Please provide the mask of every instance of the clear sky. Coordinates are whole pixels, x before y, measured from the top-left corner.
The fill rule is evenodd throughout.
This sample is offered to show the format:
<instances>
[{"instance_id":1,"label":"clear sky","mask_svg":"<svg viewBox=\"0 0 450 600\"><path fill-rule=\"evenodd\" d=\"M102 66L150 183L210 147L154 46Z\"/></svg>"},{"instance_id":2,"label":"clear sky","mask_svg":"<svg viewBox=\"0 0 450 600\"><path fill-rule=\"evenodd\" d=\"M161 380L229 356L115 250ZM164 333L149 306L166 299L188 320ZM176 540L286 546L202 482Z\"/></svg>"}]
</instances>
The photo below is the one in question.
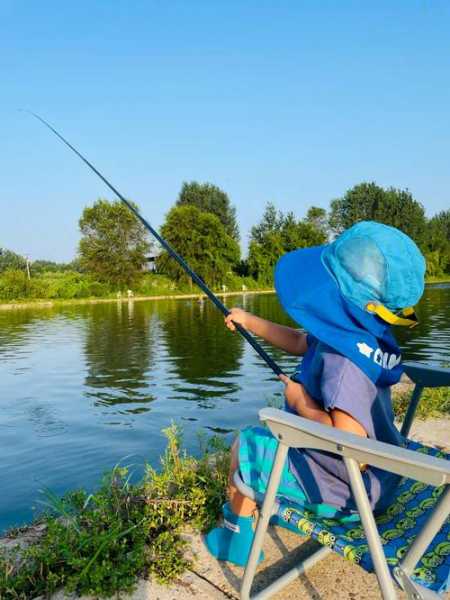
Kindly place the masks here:
<instances>
[{"instance_id":1,"label":"clear sky","mask_svg":"<svg viewBox=\"0 0 450 600\"><path fill-rule=\"evenodd\" d=\"M373 180L383 186L407 187L424 205L429 216L450 206L450 3L446 0L309 1L221 0L79 0L75 2L14 0L0 0L0 245L35 258L70 260L75 254L79 235L77 223L83 208L99 197L113 197L100 181L50 133L28 115L16 111L21 107L36 111L62 131L123 193L137 202L151 223L160 227L184 180L210 181L224 189L236 206L244 244L250 227L260 219L267 200L302 217L311 204L328 207L329 201L362 180Z\"/></svg>"}]
</instances>

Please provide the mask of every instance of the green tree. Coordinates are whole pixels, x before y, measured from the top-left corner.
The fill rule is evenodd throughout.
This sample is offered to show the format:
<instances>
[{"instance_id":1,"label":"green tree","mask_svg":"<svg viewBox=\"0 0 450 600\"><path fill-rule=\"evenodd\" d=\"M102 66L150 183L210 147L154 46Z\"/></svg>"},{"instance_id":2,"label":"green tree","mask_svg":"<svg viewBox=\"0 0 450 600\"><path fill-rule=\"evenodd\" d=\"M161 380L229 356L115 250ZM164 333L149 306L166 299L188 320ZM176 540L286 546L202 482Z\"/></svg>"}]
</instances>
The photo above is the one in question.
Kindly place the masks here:
<instances>
[{"instance_id":1,"label":"green tree","mask_svg":"<svg viewBox=\"0 0 450 600\"><path fill-rule=\"evenodd\" d=\"M31 268L32 274L36 275L46 273L52 273L72 271L79 271L80 269L79 260L76 259L69 263L59 263L52 261L43 259L39 259L32 262Z\"/></svg>"},{"instance_id":2,"label":"green tree","mask_svg":"<svg viewBox=\"0 0 450 600\"><path fill-rule=\"evenodd\" d=\"M430 219L427 225L426 232L427 248L426 252L427 264L427 270L429 275L440 275L444 273L450 273L450 210L442 211Z\"/></svg>"},{"instance_id":3,"label":"green tree","mask_svg":"<svg viewBox=\"0 0 450 600\"><path fill-rule=\"evenodd\" d=\"M263 216L260 223L252 227L250 235L251 241L261 244L264 243L266 236L280 231L283 223L283 217L282 213L277 212L275 205L271 202L267 202Z\"/></svg>"},{"instance_id":4,"label":"green tree","mask_svg":"<svg viewBox=\"0 0 450 600\"><path fill-rule=\"evenodd\" d=\"M325 231L309 219L302 220L296 219L292 211L284 216L282 212L278 212L273 204L268 203L260 223L252 228L249 247L248 265L250 274L256 279L266 284L272 282L274 266L279 258L285 253L300 248L324 244L327 238Z\"/></svg>"},{"instance_id":5,"label":"green tree","mask_svg":"<svg viewBox=\"0 0 450 600\"><path fill-rule=\"evenodd\" d=\"M308 209L305 222L316 227L314 228L321 231L328 236L328 230L329 228L327 212L324 208L320 207L312 206Z\"/></svg>"},{"instance_id":6,"label":"green tree","mask_svg":"<svg viewBox=\"0 0 450 600\"><path fill-rule=\"evenodd\" d=\"M5 248L0 248L0 272L8 270L20 270L26 268L26 259L22 256L11 251Z\"/></svg>"},{"instance_id":7,"label":"green tree","mask_svg":"<svg viewBox=\"0 0 450 600\"><path fill-rule=\"evenodd\" d=\"M137 282L142 275L150 247L146 230L126 206L119 201L110 202L100 198L92 207L86 207L79 222L79 226L83 237L79 244L79 255L81 268L91 274L99 281L122 288L131 286Z\"/></svg>"},{"instance_id":8,"label":"green tree","mask_svg":"<svg viewBox=\"0 0 450 600\"><path fill-rule=\"evenodd\" d=\"M426 239L426 220L423 206L413 198L409 190L399 190L392 187L386 190L372 182L359 184L348 190L344 196L331 202L330 225L334 233L340 233L355 223L364 220L372 220L396 227L411 237L423 250Z\"/></svg>"},{"instance_id":9,"label":"green tree","mask_svg":"<svg viewBox=\"0 0 450 600\"><path fill-rule=\"evenodd\" d=\"M321 245L326 241L327 237L324 231L306 220L297 220L292 212L282 218L281 227L280 231L283 249L283 252L289 252L299 248Z\"/></svg>"},{"instance_id":10,"label":"green tree","mask_svg":"<svg viewBox=\"0 0 450 600\"><path fill-rule=\"evenodd\" d=\"M194 205L174 206L169 212L165 222L161 229L161 234L170 244L187 262L194 271L207 282L213 286L224 282L228 273L238 262L240 258L240 249L238 243L227 232L224 226L216 215L208 212L203 212ZM177 281L184 280L191 283L190 279L174 259L169 258L165 252L157 258L157 269L164 272Z\"/></svg>"},{"instance_id":11,"label":"green tree","mask_svg":"<svg viewBox=\"0 0 450 600\"><path fill-rule=\"evenodd\" d=\"M228 195L218 187L209 183L199 183L194 181L192 182L184 182L181 189L177 202L177 206L191 205L196 207L202 211L211 213L216 215L224 226L226 231L234 240L239 241L239 230L236 218L236 210L231 204Z\"/></svg>"},{"instance_id":12,"label":"green tree","mask_svg":"<svg viewBox=\"0 0 450 600\"><path fill-rule=\"evenodd\" d=\"M251 239L249 246L248 266L250 275L263 284L268 284L272 282L273 278L273 270L276 263L280 256L284 253L282 240L280 234L276 232L268 232L261 243Z\"/></svg>"}]
</instances>

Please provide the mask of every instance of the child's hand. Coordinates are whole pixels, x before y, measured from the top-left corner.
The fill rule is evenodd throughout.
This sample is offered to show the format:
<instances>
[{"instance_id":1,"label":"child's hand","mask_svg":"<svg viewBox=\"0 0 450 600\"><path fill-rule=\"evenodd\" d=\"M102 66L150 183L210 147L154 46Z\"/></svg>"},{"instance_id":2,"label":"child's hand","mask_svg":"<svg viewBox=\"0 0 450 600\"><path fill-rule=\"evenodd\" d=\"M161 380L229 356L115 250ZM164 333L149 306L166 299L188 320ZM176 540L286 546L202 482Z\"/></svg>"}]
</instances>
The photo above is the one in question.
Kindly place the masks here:
<instances>
[{"instance_id":1,"label":"child's hand","mask_svg":"<svg viewBox=\"0 0 450 600\"><path fill-rule=\"evenodd\" d=\"M287 402L290 407L296 410L299 402L301 402L304 396L303 387L302 385L294 381L284 374L280 374L279 378L285 385L284 394Z\"/></svg>"},{"instance_id":2,"label":"child's hand","mask_svg":"<svg viewBox=\"0 0 450 600\"><path fill-rule=\"evenodd\" d=\"M226 316L224 320L226 325L233 333L236 329L234 323L237 323L241 325L246 329L248 328L247 325L248 319L251 315L239 307L235 307L230 309L230 314Z\"/></svg>"}]
</instances>

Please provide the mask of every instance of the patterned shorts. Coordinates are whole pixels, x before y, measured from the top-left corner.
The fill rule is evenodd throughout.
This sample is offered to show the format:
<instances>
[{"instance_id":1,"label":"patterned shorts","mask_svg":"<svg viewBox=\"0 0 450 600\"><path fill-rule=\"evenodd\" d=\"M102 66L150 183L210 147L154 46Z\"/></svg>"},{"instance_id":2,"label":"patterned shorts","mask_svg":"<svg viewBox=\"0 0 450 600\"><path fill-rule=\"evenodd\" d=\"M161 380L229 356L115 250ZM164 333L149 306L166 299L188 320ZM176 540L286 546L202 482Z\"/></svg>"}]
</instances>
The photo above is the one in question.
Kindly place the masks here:
<instances>
[{"instance_id":1,"label":"patterned shorts","mask_svg":"<svg viewBox=\"0 0 450 600\"><path fill-rule=\"evenodd\" d=\"M255 491L264 494L267 488L270 475L278 444L277 440L268 429L260 427L250 427L241 431L238 438L239 442L239 471L244 482ZM349 520L359 520L359 515L340 511L336 507L326 504L309 504L306 496L301 486L290 469L289 461L287 459L283 468L277 495L283 497L290 502L297 504L314 513L319 517Z\"/></svg>"}]
</instances>

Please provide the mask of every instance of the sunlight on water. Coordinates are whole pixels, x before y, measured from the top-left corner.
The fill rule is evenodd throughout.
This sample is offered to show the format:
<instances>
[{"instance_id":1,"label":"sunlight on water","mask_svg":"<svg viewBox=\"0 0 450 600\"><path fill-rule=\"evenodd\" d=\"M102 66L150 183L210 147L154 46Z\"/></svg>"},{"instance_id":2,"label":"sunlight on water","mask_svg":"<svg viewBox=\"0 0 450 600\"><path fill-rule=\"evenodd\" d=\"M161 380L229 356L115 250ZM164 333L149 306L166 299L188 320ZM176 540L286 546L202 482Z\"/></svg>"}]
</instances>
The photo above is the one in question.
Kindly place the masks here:
<instances>
[{"instance_id":1,"label":"sunlight on water","mask_svg":"<svg viewBox=\"0 0 450 600\"><path fill-rule=\"evenodd\" d=\"M231 432L246 425L256 423L258 410L282 395L282 388L277 379L241 337L232 334L224 327L221 315L208 303L178 300L72 306L68 307L0 312L0 369L1 395L0 430L2 455L0 474L3 487L0 499L0 529L31 520L34 506L39 507L39 490L46 486L59 493L70 488L96 485L104 472L124 457L134 455L126 461L141 465L145 458L156 465L165 444L160 430L174 420L183 426L186 447L195 452L199 432L232 436ZM432 286L427 289L419 308L421 324L412 331L398 331L405 358L440 365L449 360L450 332L450 286ZM238 305L279 323L289 323L273 295L228 298L228 305ZM265 346L285 371L293 370L297 359Z\"/></svg>"}]
</instances>

